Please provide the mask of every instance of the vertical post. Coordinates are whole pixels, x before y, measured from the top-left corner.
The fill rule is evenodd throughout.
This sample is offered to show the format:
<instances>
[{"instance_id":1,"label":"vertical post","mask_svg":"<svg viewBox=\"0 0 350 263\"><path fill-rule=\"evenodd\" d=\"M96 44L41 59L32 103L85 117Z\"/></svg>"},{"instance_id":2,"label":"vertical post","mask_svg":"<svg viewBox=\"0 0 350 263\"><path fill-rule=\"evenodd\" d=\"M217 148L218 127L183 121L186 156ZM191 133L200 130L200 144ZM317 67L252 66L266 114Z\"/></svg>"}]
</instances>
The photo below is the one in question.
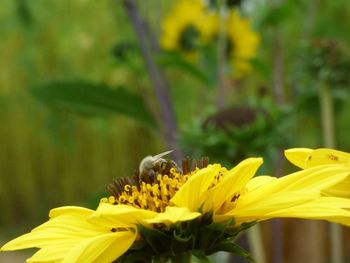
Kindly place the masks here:
<instances>
[{"instance_id":1,"label":"vertical post","mask_svg":"<svg viewBox=\"0 0 350 263\"><path fill-rule=\"evenodd\" d=\"M257 262L261 263L265 263L266 262L265 251L262 240L261 226L258 224L254 226L247 230L247 235L249 244L251 248L251 252L256 261Z\"/></svg>"},{"instance_id":2,"label":"vertical post","mask_svg":"<svg viewBox=\"0 0 350 263\"><path fill-rule=\"evenodd\" d=\"M226 100L227 94L227 71L226 73L227 65L227 17L228 13L227 12L226 1L219 0L218 4L219 14L219 30L218 37L217 60L217 65L218 69L217 70L218 74L217 77L218 83L217 98L216 105L218 110L224 108Z\"/></svg>"},{"instance_id":3,"label":"vertical post","mask_svg":"<svg viewBox=\"0 0 350 263\"><path fill-rule=\"evenodd\" d=\"M336 142L335 143L334 122L334 108L332 95L331 91L329 87L326 83L322 82L319 88L319 94L320 104L321 116L323 135L324 146L328 148L335 148ZM342 237L341 226L330 222L331 242L331 255L332 263L339 263L343 262L342 255Z\"/></svg>"},{"instance_id":4,"label":"vertical post","mask_svg":"<svg viewBox=\"0 0 350 263\"><path fill-rule=\"evenodd\" d=\"M280 109L285 103L285 94L283 84L283 57L282 32L277 25L274 29L274 34L272 46L273 50L273 66L272 87L275 100ZM273 241L272 239L273 247L273 263L282 263L282 225L280 219L274 219L272 223ZM283 149L278 148L275 152L274 168L276 176L281 177L284 171L284 164ZM272 4L276 6L282 4L284 0L277 0L273 1L271 0Z\"/></svg>"}]
</instances>

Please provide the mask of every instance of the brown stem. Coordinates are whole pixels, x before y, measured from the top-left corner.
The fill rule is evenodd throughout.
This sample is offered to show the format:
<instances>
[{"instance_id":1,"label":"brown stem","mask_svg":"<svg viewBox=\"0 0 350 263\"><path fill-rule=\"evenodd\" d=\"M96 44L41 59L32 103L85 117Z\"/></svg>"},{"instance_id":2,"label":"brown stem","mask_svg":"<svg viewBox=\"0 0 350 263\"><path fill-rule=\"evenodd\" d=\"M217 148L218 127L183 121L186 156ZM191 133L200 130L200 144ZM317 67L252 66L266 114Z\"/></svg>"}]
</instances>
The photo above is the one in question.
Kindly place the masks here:
<instances>
[{"instance_id":1,"label":"brown stem","mask_svg":"<svg viewBox=\"0 0 350 263\"><path fill-rule=\"evenodd\" d=\"M159 106L164 126L164 137L169 147L174 150L174 159L178 162L181 158L181 154L179 150L176 138L177 130L176 120L173 112L171 98L170 100L169 85L164 75L154 61L151 49L150 37L147 34L147 29L139 14L135 1L131 0L123 0L123 3L134 29L136 34L137 38L148 72Z\"/></svg>"}]
</instances>

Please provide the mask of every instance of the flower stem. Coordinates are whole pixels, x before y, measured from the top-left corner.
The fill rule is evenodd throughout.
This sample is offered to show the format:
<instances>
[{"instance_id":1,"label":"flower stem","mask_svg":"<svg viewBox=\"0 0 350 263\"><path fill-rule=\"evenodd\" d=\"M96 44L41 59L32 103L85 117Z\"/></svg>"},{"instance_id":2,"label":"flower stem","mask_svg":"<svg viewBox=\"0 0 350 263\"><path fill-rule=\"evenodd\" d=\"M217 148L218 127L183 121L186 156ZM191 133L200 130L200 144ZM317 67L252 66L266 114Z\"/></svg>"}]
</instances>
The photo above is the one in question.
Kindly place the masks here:
<instances>
[{"instance_id":1,"label":"flower stem","mask_svg":"<svg viewBox=\"0 0 350 263\"><path fill-rule=\"evenodd\" d=\"M224 108L227 96L227 91L228 89L227 84L228 84L226 71L227 65L227 57L226 59L227 53L227 15L226 4L224 0L219 0L219 22L218 45L218 51L217 49L218 55L218 66L217 64L218 70L218 88L217 101L216 103L219 110Z\"/></svg>"},{"instance_id":2,"label":"flower stem","mask_svg":"<svg viewBox=\"0 0 350 263\"><path fill-rule=\"evenodd\" d=\"M178 254L171 258L171 262L174 263L190 263L191 261L191 254L190 252L186 252L184 253Z\"/></svg>"},{"instance_id":3,"label":"flower stem","mask_svg":"<svg viewBox=\"0 0 350 263\"><path fill-rule=\"evenodd\" d=\"M175 151L173 153L175 161L180 161L182 157L177 141L177 125L176 120L172 106L172 102L170 97L169 84L164 74L155 62L151 47L155 42L150 43L151 40L145 27L145 23L140 16L135 0L123 0L123 4L133 27L137 37L141 52L143 56L154 91L159 104L160 111L164 126L164 130L163 132L164 138L170 148Z\"/></svg>"}]
</instances>

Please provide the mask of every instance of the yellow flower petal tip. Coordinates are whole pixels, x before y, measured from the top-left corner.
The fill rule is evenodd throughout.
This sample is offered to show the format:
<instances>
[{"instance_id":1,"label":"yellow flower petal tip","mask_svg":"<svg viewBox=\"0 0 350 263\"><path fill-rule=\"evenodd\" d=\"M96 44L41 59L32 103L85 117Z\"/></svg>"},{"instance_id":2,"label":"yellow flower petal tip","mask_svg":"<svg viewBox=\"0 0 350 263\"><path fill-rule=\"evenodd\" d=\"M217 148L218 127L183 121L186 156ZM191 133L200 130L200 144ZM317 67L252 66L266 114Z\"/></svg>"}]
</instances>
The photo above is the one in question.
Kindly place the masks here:
<instances>
[{"instance_id":1,"label":"yellow flower petal tip","mask_svg":"<svg viewBox=\"0 0 350 263\"><path fill-rule=\"evenodd\" d=\"M35 247L40 249L26 262L106 262L104 263L112 262L126 252L134 242L136 238L135 231L123 228L113 227L109 225L102 219L93 223L87 221L94 211L89 209L77 207L62 207L60 208L51 210L50 216L50 220L34 229L29 233L21 236L5 244L1 249L2 251L23 249Z\"/></svg>"},{"instance_id":2,"label":"yellow flower petal tip","mask_svg":"<svg viewBox=\"0 0 350 263\"><path fill-rule=\"evenodd\" d=\"M285 151L285 155L288 160L295 165L303 169L304 169L320 165L335 164L350 164L350 154L348 153L332 149L322 148L317 149L299 148L290 149Z\"/></svg>"},{"instance_id":3,"label":"yellow flower petal tip","mask_svg":"<svg viewBox=\"0 0 350 263\"><path fill-rule=\"evenodd\" d=\"M293 164L301 168L306 168L306 164L307 158L313 151L312 149L304 148L294 148L286 150L285 149L284 153L287 159Z\"/></svg>"}]
</instances>

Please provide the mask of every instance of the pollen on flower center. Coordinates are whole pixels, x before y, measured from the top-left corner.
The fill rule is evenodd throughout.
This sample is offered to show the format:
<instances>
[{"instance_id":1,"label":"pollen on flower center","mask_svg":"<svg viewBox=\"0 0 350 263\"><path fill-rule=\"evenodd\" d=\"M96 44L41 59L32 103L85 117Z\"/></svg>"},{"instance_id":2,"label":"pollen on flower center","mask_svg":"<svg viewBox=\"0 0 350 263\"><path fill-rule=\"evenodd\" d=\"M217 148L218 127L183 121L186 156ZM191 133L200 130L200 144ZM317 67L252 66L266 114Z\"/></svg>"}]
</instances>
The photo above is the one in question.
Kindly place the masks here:
<instances>
[{"instance_id":1,"label":"pollen on flower center","mask_svg":"<svg viewBox=\"0 0 350 263\"><path fill-rule=\"evenodd\" d=\"M194 172L200 168L205 168L208 164L208 158L203 158L194 162L189 159L185 159L182 163L182 171L172 160L164 160L164 162L156 165L149 171L135 174L133 178L116 178L107 188L107 189L111 195L107 198L102 198L100 202L115 204L123 204L132 206L138 208L159 212L164 212L166 207L169 205L169 201Z\"/></svg>"}]
</instances>

